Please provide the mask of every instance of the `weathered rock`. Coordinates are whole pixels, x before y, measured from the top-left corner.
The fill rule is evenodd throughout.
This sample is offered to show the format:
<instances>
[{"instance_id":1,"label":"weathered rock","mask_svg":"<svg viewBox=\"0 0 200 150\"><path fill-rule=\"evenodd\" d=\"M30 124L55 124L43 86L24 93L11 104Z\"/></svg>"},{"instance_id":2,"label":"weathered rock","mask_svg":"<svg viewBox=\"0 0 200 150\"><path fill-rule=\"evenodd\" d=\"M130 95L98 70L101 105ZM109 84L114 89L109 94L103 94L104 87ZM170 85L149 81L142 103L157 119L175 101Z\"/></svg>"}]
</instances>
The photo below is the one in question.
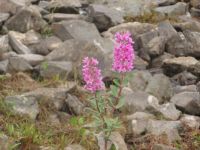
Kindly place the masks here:
<instances>
[{"instance_id":1,"label":"weathered rock","mask_svg":"<svg viewBox=\"0 0 200 150\"><path fill-rule=\"evenodd\" d=\"M124 139L120 133L116 132L112 132L110 136L110 140L115 146L116 150L128 150L127 147L126 143L125 143Z\"/></svg>"},{"instance_id":2,"label":"weathered rock","mask_svg":"<svg viewBox=\"0 0 200 150\"><path fill-rule=\"evenodd\" d=\"M25 45L20 41L23 39L25 39L25 35L23 34L12 31L9 31L8 35L9 41L10 44L13 49L14 50L19 54L27 54L31 53L31 50Z\"/></svg>"},{"instance_id":3,"label":"weathered rock","mask_svg":"<svg viewBox=\"0 0 200 150\"><path fill-rule=\"evenodd\" d=\"M144 120L155 119L155 116L151 114L144 112L135 112L135 113L131 115L127 115L126 118L128 120L135 120L133 119L138 120Z\"/></svg>"},{"instance_id":4,"label":"weathered rock","mask_svg":"<svg viewBox=\"0 0 200 150\"><path fill-rule=\"evenodd\" d=\"M63 61L49 61L42 63L39 67L39 72L41 77L46 78L52 78L58 76L59 78L66 79L69 73L71 73L72 69L72 64L71 62Z\"/></svg>"},{"instance_id":5,"label":"weathered rock","mask_svg":"<svg viewBox=\"0 0 200 150\"><path fill-rule=\"evenodd\" d=\"M0 55L1 55L6 52L11 51L11 48L9 44L8 36L6 35L2 36L0 36Z\"/></svg>"},{"instance_id":6,"label":"weathered rock","mask_svg":"<svg viewBox=\"0 0 200 150\"><path fill-rule=\"evenodd\" d=\"M200 96L198 92L183 92L175 95L171 98L171 102L173 102L176 106L179 109L183 112L188 114L195 115L200 115Z\"/></svg>"},{"instance_id":7,"label":"weathered rock","mask_svg":"<svg viewBox=\"0 0 200 150\"><path fill-rule=\"evenodd\" d=\"M133 69L143 70L147 69L147 68L149 65L149 63L138 56L136 54L135 59L134 66L135 68Z\"/></svg>"},{"instance_id":8,"label":"weathered rock","mask_svg":"<svg viewBox=\"0 0 200 150\"><path fill-rule=\"evenodd\" d=\"M9 13L14 14L21 8L29 4L30 2L26 0L0 0L0 12L5 13Z\"/></svg>"},{"instance_id":9,"label":"weathered rock","mask_svg":"<svg viewBox=\"0 0 200 150\"><path fill-rule=\"evenodd\" d=\"M104 31L111 27L121 23L124 21L123 16L121 12L115 9L107 7L108 6L102 5L93 4L91 5L90 5L88 9L89 15L89 17L91 17L93 22L97 27L100 31Z\"/></svg>"},{"instance_id":10,"label":"weathered rock","mask_svg":"<svg viewBox=\"0 0 200 150\"><path fill-rule=\"evenodd\" d=\"M40 55L34 54L19 54L21 55L17 55L17 57L21 58L27 61L30 65L35 66L39 64L44 61L44 57Z\"/></svg>"},{"instance_id":11,"label":"weathered rock","mask_svg":"<svg viewBox=\"0 0 200 150\"><path fill-rule=\"evenodd\" d=\"M172 54L178 56L190 56L199 57L200 55L200 49L199 51L200 41L199 43L200 36L199 32L194 32L187 30L185 31L182 32L184 33L180 33L180 31L178 36L176 36L172 37L167 43L166 48L167 51Z\"/></svg>"},{"instance_id":12,"label":"weathered rock","mask_svg":"<svg viewBox=\"0 0 200 150\"><path fill-rule=\"evenodd\" d=\"M31 71L33 69L31 65L24 59L16 56L12 57L10 57L9 60L9 64L8 68L10 72L14 72L27 71Z\"/></svg>"},{"instance_id":13,"label":"weathered rock","mask_svg":"<svg viewBox=\"0 0 200 150\"><path fill-rule=\"evenodd\" d=\"M133 91L143 91L145 90L148 83L152 77L152 75L147 71L133 71L132 76L129 81L130 87Z\"/></svg>"},{"instance_id":14,"label":"weathered rock","mask_svg":"<svg viewBox=\"0 0 200 150\"><path fill-rule=\"evenodd\" d=\"M84 150L86 149L81 146L82 145L75 144L71 144L73 145L70 145L64 148L64 150Z\"/></svg>"},{"instance_id":15,"label":"weathered rock","mask_svg":"<svg viewBox=\"0 0 200 150\"><path fill-rule=\"evenodd\" d=\"M188 85L195 84L198 78L196 76L189 72L185 71L182 72L175 75L171 78L174 83L181 85Z\"/></svg>"},{"instance_id":16,"label":"weathered rock","mask_svg":"<svg viewBox=\"0 0 200 150\"><path fill-rule=\"evenodd\" d=\"M74 85L71 85L71 86L63 88L39 88L35 90L30 92L24 93L25 96L28 96L35 97L36 100L42 103L48 103L49 105L53 104L53 108L54 107L58 110L59 110L63 109L65 102L65 100L67 96L67 92L73 88L74 88Z\"/></svg>"},{"instance_id":17,"label":"weathered rock","mask_svg":"<svg viewBox=\"0 0 200 150\"><path fill-rule=\"evenodd\" d=\"M15 96L9 96L5 98L5 101L7 104L12 106L12 110L13 112L18 114L21 115L28 115L31 119L35 120L37 116L39 113L39 107L37 102L35 98L30 96L31 97L29 97L22 95L19 95Z\"/></svg>"},{"instance_id":18,"label":"weathered rock","mask_svg":"<svg viewBox=\"0 0 200 150\"><path fill-rule=\"evenodd\" d=\"M157 74L153 76L149 82L147 86L145 91L149 93L150 94L151 94L158 98L160 104L161 103L162 103L169 100L172 97L173 93L173 88L170 81L168 77L162 74Z\"/></svg>"},{"instance_id":19,"label":"weathered rock","mask_svg":"<svg viewBox=\"0 0 200 150\"><path fill-rule=\"evenodd\" d=\"M57 13L51 13L53 14L48 14L44 16L44 20L45 19L49 22L57 22L62 21L77 20L84 20L84 17L78 14L71 14Z\"/></svg>"},{"instance_id":20,"label":"weathered rock","mask_svg":"<svg viewBox=\"0 0 200 150\"><path fill-rule=\"evenodd\" d=\"M199 129L200 125L200 117L189 115L183 115L180 120L182 123L192 128Z\"/></svg>"},{"instance_id":21,"label":"weathered rock","mask_svg":"<svg viewBox=\"0 0 200 150\"><path fill-rule=\"evenodd\" d=\"M7 60L3 60L5 61L0 61L0 73L6 73L7 71L9 61Z\"/></svg>"},{"instance_id":22,"label":"weathered rock","mask_svg":"<svg viewBox=\"0 0 200 150\"><path fill-rule=\"evenodd\" d=\"M180 86L178 85L174 87L174 93L177 94L183 92L199 92L197 90L197 86L196 85L192 85Z\"/></svg>"},{"instance_id":23,"label":"weathered rock","mask_svg":"<svg viewBox=\"0 0 200 150\"><path fill-rule=\"evenodd\" d=\"M8 14L10 13L0 13L0 26L8 19L10 15Z\"/></svg>"},{"instance_id":24,"label":"weathered rock","mask_svg":"<svg viewBox=\"0 0 200 150\"><path fill-rule=\"evenodd\" d=\"M23 35L26 36L22 39L21 40L22 43L28 46L28 45L37 44L41 41L41 35L33 30L30 30Z\"/></svg>"},{"instance_id":25,"label":"weathered rock","mask_svg":"<svg viewBox=\"0 0 200 150\"><path fill-rule=\"evenodd\" d=\"M177 1L175 0L153 0L154 5L159 6L167 6L175 4Z\"/></svg>"},{"instance_id":26,"label":"weathered rock","mask_svg":"<svg viewBox=\"0 0 200 150\"><path fill-rule=\"evenodd\" d=\"M160 56L153 59L151 63L151 67L156 68L161 68L163 64L164 60L174 58L174 56L168 53L164 53L164 54Z\"/></svg>"},{"instance_id":27,"label":"weathered rock","mask_svg":"<svg viewBox=\"0 0 200 150\"><path fill-rule=\"evenodd\" d=\"M162 7L158 7L154 9L157 13L163 14L168 16L172 16L185 15L187 11L187 4L183 2L179 2L174 5L166 6Z\"/></svg>"},{"instance_id":28,"label":"weathered rock","mask_svg":"<svg viewBox=\"0 0 200 150\"><path fill-rule=\"evenodd\" d=\"M159 136L164 134L167 135L168 141L171 142L175 141L180 140L179 131L181 130L182 126L180 121L157 121L151 120L148 122L147 131L148 132L154 135Z\"/></svg>"},{"instance_id":29,"label":"weathered rock","mask_svg":"<svg viewBox=\"0 0 200 150\"><path fill-rule=\"evenodd\" d=\"M189 30L195 32L200 32L200 23L196 20L192 18L191 19L185 22L182 22L173 24L173 25L177 30L182 31Z\"/></svg>"},{"instance_id":30,"label":"weathered rock","mask_svg":"<svg viewBox=\"0 0 200 150\"><path fill-rule=\"evenodd\" d=\"M49 37L48 37L39 41L41 42L39 44L35 44L31 46L32 51L35 53L43 55L47 55L48 54L55 49L57 49L62 43L62 41L58 38L55 36L51 36Z\"/></svg>"},{"instance_id":31,"label":"weathered rock","mask_svg":"<svg viewBox=\"0 0 200 150\"><path fill-rule=\"evenodd\" d=\"M43 20L39 11L33 7L29 6L31 7L28 7L24 8L19 11L5 23L5 25L8 29L9 30L13 30L21 32L26 32L31 29L35 29L33 30L37 31L43 28L46 24L47 23Z\"/></svg>"},{"instance_id":32,"label":"weathered rock","mask_svg":"<svg viewBox=\"0 0 200 150\"><path fill-rule=\"evenodd\" d=\"M192 8L191 9L191 15L194 17L200 17L200 9Z\"/></svg>"},{"instance_id":33,"label":"weathered rock","mask_svg":"<svg viewBox=\"0 0 200 150\"><path fill-rule=\"evenodd\" d=\"M78 9L76 8L81 7L81 3L80 0L72 0L74 1L68 0L55 0L57 1L52 1L49 3L48 4L47 9L51 11L54 11L56 13L70 13L68 14L78 13Z\"/></svg>"},{"instance_id":34,"label":"weathered rock","mask_svg":"<svg viewBox=\"0 0 200 150\"><path fill-rule=\"evenodd\" d=\"M166 74L171 75L182 72L183 71L188 69L193 65L197 64L199 61L192 57L176 57L178 58L173 58L164 60L163 67L165 70Z\"/></svg>"},{"instance_id":35,"label":"weathered rock","mask_svg":"<svg viewBox=\"0 0 200 150\"><path fill-rule=\"evenodd\" d=\"M101 39L101 37L97 29L94 24L81 20L70 20L68 21L62 21L58 23L54 23L52 27L54 32L58 37L64 41L67 40L72 39L81 40L92 41Z\"/></svg>"},{"instance_id":36,"label":"weathered rock","mask_svg":"<svg viewBox=\"0 0 200 150\"><path fill-rule=\"evenodd\" d=\"M155 144L152 149L153 150L178 150L178 149L173 147L161 144Z\"/></svg>"},{"instance_id":37,"label":"weathered rock","mask_svg":"<svg viewBox=\"0 0 200 150\"><path fill-rule=\"evenodd\" d=\"M190 4L194 7L196 8L200 8L200 1L198 0L190 0Z\"/></svg>"},{"instance_id":38,"label":"weathered rock","mask_svg":"<svg viewBox=\"0 0 200 150\"><path fill-rule=\"evenodd\" d=\"M158 36L160 37L156 37L149 41L149 44L148 42L147 47L149 55L153 57L158 56L164 53L165 49L165 44L166 42L164 37L162 36Z\"/></svg>"},{"instance_id":39,"label":"weathered rock","mask_svg":"<svg viewBox=\"0 0 200 150\"><path fill-rule=\"evenodd\" d=\"M68 94L66 99L65 100L66 106L67 104L66 109L66 111L70 113L71 114L80 115L84 113L84 107L85 107L81 101L75 96L73 96L69 94Z\"/></svg>"},{"instance_id":40,"label":"weathered rock","mask_svg":"<svg viewBox=\"0 0 200 150\"><path fill-rule=\"evenodd\" d=\"M188 68L188 71L195 75L199 78L200 76L200 62L199 62L195 64L190 66L190 68Z\"/></svg>"}]
</instances>

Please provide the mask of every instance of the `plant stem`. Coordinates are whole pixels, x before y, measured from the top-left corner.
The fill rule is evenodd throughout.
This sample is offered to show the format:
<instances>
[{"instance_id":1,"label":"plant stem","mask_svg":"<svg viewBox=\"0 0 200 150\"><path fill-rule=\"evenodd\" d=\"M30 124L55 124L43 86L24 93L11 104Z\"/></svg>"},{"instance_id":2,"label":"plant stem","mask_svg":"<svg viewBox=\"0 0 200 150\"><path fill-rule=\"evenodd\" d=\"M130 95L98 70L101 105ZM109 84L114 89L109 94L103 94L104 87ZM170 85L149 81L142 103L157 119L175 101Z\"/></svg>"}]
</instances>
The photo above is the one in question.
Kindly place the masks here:
<instances>
[{"instance_id":1,"label":"plant stem","mask_svg":"<svg viewBox=\"0 0 200 150\"><path fill-rule=\"evenodd\" d=\"M102 114L100 109L99 106L97 96L97 91L95 94L95 98L97 109L98 113L99 112L101 119L103 123L103 128L106 128L106 124L103 114ZM105 132L104 131L105 141L105 150L107 150L107 137Z\"/></svg>"},{"instance_id":2,"label":"plant stem","mask_svg":"<svg viewBox=\"0 0 200 150\"><path fill-rule=\"evenodd\" d=\"M116 106L118 104L122 93L123 85L124 80L125 76L126 75L122 73L121 76L121 77L119 85L119 89L118 94L116 98Z\"/></svg>"}]
</instances>

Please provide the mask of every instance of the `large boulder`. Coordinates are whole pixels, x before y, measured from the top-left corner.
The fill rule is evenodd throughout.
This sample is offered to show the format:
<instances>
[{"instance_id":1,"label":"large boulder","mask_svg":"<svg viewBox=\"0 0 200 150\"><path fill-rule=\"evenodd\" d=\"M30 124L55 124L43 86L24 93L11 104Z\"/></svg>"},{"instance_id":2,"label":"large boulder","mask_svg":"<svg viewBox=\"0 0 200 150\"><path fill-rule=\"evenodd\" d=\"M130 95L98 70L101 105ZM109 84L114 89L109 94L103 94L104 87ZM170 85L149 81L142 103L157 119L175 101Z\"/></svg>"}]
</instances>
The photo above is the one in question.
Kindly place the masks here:
<instances>
[{"instance_id":1,"label":"large boulder","mask_svg":"<svg viewBox=\"0 0 200 150\"><path fill-rule=\"evenodd\" d=\"M37 102L35 98L30 96L31 97L29 97L22 95L18 95L16 96L9 96L5 98L5 100L6 104L10 105L12 107L12 111L17 114L22 115L26 115L30 117L31 119L35 120L37 116L39 113L39 107Z\"/></svg>"},{"instance_id":2,"label":"large boulder","mask_svg":"<svg viewBox=\"0 0 200 150\"><path fill-rule=\"evenodd\" d=\"M176 106L179 109L183 112L188 114L195 115L200 115L200 94L197 92L183 92L175 95L171 98L171 102L173 102Z\"/></svg>"},{"instance_id":3,"label":"large boulder","mask_svg":"<svg viewBox=\"0 0 200 150\"><path fill-rule=\"evenodd\" d=\"M173 88L171 83L168 77L162 74L157 74L153 76L150 80L147 86L145 91L150 94L153 95L158 98L159 102L159 103L163 103L170 100L170 99L173 95Z\"/></svg>"},{"instance_id":4,"label":"large boulder","mask_svg":"<svg viewBox=\"0 0 200 150\"><path fill-rule=\"evenodd\" d=\"M43 20L41 15L39 11L33 7L31 5L30 7L26 7L17 12L15 15L6 21L5 26L6 26L8 30L12 30L22 32L26 32L31 29L33 29L37 31L43 28L46 24L47 23Z\"/></svg>"},{"instance_id":5,"label":"large boulder","mask_svg":"<svg viewBox=\"0 0 200 150\"><path fill-rule=\"evenodd\" d=\"M121 12L116 10L117 9L110 8L104 5L101 5L93 4L89 6L88 10L89 16L100 31L104 31L111 27L121 23L124 21L123 17Z\"/></svg>"}]
</instances>

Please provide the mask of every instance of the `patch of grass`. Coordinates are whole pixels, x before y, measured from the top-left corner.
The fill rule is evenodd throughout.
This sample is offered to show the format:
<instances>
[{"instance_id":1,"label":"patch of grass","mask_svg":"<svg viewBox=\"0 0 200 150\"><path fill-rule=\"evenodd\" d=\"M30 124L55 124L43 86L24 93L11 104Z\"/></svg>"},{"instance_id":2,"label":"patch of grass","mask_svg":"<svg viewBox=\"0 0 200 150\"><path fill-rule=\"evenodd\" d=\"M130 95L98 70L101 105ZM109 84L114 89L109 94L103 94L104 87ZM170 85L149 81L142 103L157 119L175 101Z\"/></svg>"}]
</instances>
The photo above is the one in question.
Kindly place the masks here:
<instances>
[{"instance_id":1,"label":"patch of grass","mask_svg":"<svg viewBox=\"0 0 200 150\"><path fill-rule=\"evenodd\" d=\"M126 23L127 22L134 22L149 23L156 24L160 22L165 20L169 20L171 22L178 22L180 21L176 18L178 17L168 16L162 16L155 12L156 11L152 11L150 12L145 12L143 15L139 16L136 17L131 15L126 15L124 18Z\"/></svg>"},{"instance_id":2,"label":"patch of grass","mask_svg":"<svg viewBox=\"0 0 200 150\"><path fill-rule=\"evenodd\" d=\"M40 32L40 34L43 36L41 37L47 38L45 37L49 37L53 35L53 31L51 27L50 26L46 26L42 28Z\"/></svg>"}]
</instances>

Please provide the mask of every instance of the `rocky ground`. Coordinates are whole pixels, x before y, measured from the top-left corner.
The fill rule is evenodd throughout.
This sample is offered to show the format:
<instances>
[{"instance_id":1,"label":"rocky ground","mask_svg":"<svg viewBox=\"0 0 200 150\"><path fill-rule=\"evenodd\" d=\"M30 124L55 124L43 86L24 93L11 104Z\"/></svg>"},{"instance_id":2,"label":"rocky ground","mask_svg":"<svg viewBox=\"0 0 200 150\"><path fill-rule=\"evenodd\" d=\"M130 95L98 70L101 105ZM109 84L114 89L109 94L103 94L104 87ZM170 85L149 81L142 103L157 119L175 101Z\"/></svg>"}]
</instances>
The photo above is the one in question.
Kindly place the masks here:
<instances>
[{"instance_id":1,"label":"rocky ground","mask_svg":"<svg viewBox=\"0 0 200 150\"><path fill-rule=\"evenodd\" d=\"M96 143L95 137L89 134L83 127L89 119L84 109L88 107L87 98L91 95L83 89L80 73L81 61L85 56L92 56L98 58L104 77L104 81L109 88L115 75L111 70L113 46L113 35L119 31L129 30L135 42L136 59L134 71L130 73L131 79L128 87L122 90L125 98L125 105L121 110L120 115L124 125L124 129L112 133L111 140L118 150L200 150L200 19L200 0L73 0L0 0L0 128L0 150L98 150L101 145Z\"/></svg>"}]
</instances>

